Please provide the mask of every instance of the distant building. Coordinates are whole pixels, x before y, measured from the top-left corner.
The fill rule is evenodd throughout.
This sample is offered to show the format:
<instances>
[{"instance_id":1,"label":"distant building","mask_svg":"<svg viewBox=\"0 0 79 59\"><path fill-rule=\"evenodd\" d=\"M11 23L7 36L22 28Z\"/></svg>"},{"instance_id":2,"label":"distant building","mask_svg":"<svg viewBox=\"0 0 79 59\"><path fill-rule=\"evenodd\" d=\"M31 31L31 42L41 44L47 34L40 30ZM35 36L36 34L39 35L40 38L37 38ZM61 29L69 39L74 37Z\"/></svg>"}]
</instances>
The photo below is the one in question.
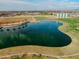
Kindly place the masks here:
<instances>
[{"instance_id":1,"label":"distant building","mask_svg":"<svg viewBox=\"0 0 79 59\"><path fill-rule=\"evenodd\" d=\"M52 11L52 14L58 18L68 18L79 17L79 12L75 11Z\"/></svg>"},{"instance_id":2,"label":"distant building","mask_svg":"<svg viewBox=\"0 0 79 59\"><path fill-rule=\"evenodd\" d=\"M63 10L54 10L52 11L6 11L0 12L0 17L5 17L14 16L27 15L52 15L57 17L55 18L66 18L79 17L79 11L75 11Z\"/></svg>"},{"instance_id":3,"label":"distant building","mask_svg":"<svg viewBox=\"0 0 79 59\"><path fill-rule=\"evenodd\" d=\"M58 18L70 18L73 12L71 11L52 11L51 13Z\"/></svg>"}]
</instances>

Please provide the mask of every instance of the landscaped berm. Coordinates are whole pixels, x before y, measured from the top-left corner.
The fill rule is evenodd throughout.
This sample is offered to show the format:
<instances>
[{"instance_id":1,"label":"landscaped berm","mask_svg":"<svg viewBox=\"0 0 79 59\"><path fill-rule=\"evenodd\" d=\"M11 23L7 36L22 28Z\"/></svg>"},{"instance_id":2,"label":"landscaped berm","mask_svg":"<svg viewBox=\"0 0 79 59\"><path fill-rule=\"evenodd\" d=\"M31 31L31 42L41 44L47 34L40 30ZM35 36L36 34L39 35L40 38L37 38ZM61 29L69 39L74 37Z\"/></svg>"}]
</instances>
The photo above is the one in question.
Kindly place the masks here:
<instances>
[{"instance_id":1,"label":"landscaped berm","mask_svg":"<svg viewBox=\"0 0 79 59\"><path fill-rule=\"evenodd\" d=\"M24 16L8 17L0 18L0 58L5 59L79 59L79 46L78 48L79 42L78 44L79 40L79 28L78 30L79 26L78 27L79 23L79 22L78 18L75 18L71 19L73 18L60 19L54 18L53 20L53 16L46 16L42 15L44 16ZM1 21L4 20L6 21Z\"/></svg>"}]
</instances>

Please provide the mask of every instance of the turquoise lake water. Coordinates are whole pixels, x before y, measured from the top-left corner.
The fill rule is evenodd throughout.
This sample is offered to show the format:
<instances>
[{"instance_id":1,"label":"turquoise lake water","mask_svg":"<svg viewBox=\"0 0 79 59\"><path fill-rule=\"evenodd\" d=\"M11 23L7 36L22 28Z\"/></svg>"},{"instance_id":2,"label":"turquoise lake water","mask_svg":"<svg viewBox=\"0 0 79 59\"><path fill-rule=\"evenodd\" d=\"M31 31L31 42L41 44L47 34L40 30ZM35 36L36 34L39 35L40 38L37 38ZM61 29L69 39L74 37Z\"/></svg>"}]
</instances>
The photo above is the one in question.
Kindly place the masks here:
<instances>
[{"instance_id":1,"label":"turquoise lake water","mask_svg":"<svg viewBox=\"0 0 79 59\"><path fill-rule=\"evenodd\" d=\"M53 47L62 47L66 46L70 44L72 40L71 39L68 35L60 31L58 28L64 24L59 22L53 21L49 21L45 20L47 21L42 21L34 23L27 23L29 24L26 23L16 27L7 28L6 30L6 28L2 29L4 30L0 29L0 48L4 48L16 46L27 45L36 45L40 46Z\"/></svg>"}]
</instances>

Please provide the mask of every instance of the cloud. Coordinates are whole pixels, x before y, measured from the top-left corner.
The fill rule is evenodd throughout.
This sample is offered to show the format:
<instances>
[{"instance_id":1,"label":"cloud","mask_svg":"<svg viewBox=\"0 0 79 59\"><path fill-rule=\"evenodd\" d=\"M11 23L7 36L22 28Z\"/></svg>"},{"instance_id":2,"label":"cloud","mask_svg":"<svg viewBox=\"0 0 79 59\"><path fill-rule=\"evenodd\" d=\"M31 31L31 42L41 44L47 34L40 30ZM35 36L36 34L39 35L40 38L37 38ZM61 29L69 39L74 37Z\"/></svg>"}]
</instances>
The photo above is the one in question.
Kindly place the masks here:
<instances>
[{"instance_id":1,"label":"cloud","mask_svg":"<svg viewBox=\"0 0 79 59\"><path fill-rule=\"evenodd\" d=\"M0 10L28 10L34 9L36 8L33 8L37 6L31 3L18 0L0 0Z\"/></svg>"},{"instance_id":2,"label":"cloud","mask_svg":"<svg viewBox=\"0 0 79 59\"><path fill-rule=\"evenodd\" d=\"M74 9L79 8L79 2L74 1L76 2L69 0L0 0L0 10L47 10L60 9Z\"/></svg>"}]
</instances>

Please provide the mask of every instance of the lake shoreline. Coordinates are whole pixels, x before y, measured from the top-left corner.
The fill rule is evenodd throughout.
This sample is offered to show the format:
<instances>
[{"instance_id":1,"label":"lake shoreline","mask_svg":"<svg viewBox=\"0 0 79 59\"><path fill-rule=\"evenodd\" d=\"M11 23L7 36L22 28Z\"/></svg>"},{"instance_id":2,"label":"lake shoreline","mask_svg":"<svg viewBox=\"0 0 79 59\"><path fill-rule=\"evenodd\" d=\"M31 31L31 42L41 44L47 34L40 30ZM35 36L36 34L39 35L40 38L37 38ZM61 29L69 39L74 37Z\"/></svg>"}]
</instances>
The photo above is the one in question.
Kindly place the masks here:
<instances>
[{"instance_id":1,"label":"lake shoreline","mask_svg":"<svg viewBox=\"0 0 79 59\"><path fill-rule=\"evenodd\" d=\"M59 27L60 31L62 31L68 35L73 39L71 40L74 40L76 42L73 42L67 46L63 47L59 48L61 47L51 47L53 48L49 47L37 46L19 46L10 48L2 49L0 50L0 54L1 56L5 55L9 55L17 53L21 53L22 52L26 53L30 51L32 53L34 51L38 53L42 54L42 53L46 54L50 54L56 56L60 56L60 57L64 55L70 55L76 53L78 53L79 49L78 51L79 47L78 49L78 41L75 40L78 40L78 38L75 38L74 34L75 35L73 32L65 32L64 29L67 29L68 25L65 23L64 22L63 27L62 25L60 29ZM55 21L57 21L56 19ZM75 43L75 47L74 45ZM76 47L76 45L77 45L77 46ZM27 48L28 48L28 49L27 50ZM36 50L37 50L38 51L36 51Z\"/></svg>"}]
</instances>

